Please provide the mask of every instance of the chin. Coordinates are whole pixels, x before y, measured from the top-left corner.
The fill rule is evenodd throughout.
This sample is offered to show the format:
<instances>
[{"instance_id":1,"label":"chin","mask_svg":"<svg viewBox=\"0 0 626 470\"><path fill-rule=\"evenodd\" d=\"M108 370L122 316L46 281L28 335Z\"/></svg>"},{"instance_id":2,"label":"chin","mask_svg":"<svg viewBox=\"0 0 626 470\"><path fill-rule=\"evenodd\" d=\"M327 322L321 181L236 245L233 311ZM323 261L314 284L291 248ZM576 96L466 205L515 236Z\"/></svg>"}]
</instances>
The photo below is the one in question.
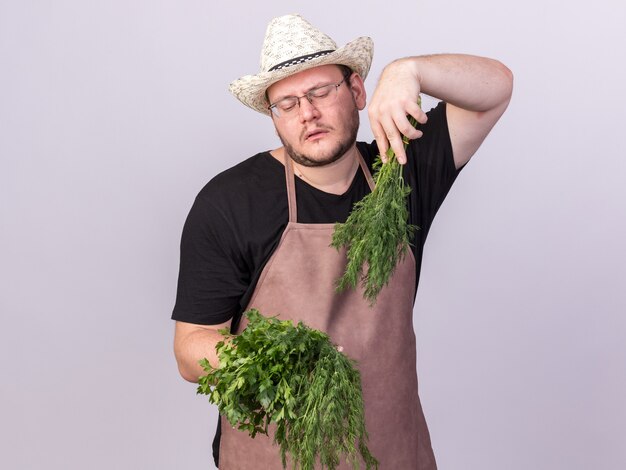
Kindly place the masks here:
<instances>
[{"instance_id":1,"label":"chin","mask_svg":"<svg viewBox=\"0 0 626 470\"><path fill-rule=\"evenodd\" d=\"M297 163L303 166L312 167L319 167L331 164L335 162L341 158L344 154L344 152L340 153L317 155L306 155L297 153L297 154L290 153L288 152L291 158Z\"/></svg>"},{"instance_id":2,"label":"chin","mask_svg":"<svg viewBox=\"0 0 626 470\"><path fill-rule=\"evenodd\" d=\"M288 155L298 164L309 167L319 167L331 164L340 159L350 148L355 143L353 142L348 145L346 143L336 142L328 150L318 149L311 151L296 149L289 145L284 145Z\"/></svg>"}]
</instances>

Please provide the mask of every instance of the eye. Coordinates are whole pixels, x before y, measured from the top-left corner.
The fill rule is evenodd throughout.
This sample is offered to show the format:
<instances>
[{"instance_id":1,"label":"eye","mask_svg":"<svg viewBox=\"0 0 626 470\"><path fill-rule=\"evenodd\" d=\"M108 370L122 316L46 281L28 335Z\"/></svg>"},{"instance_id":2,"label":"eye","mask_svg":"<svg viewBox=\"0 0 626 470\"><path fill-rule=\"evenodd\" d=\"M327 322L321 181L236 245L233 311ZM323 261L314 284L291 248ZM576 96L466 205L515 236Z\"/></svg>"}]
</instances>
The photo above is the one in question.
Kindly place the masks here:
<instances>
[{"instance_id":1,"label":"eye","mask_svg":"<svg viewBox=\"0 0 626 470\"><path fill-rule=\"evenodd\" d=\"M334 85L328 85L309 91L309 95L315 98L323 98L327 96L331 93L332 87L334 87Z\"/></svg>"},{"instance_id":2,"label":"eye","mask_svg":"<svg viewBox=\"0 0 626 470\"><path fill-rule=\"evenodd\" d=\"M277 108L279 108L280 111L287 112L291 110L295 107L297 103L297 99L293 98L286 98L282 100L281 100L275 104Z\"/></svg>"}]
</instances>

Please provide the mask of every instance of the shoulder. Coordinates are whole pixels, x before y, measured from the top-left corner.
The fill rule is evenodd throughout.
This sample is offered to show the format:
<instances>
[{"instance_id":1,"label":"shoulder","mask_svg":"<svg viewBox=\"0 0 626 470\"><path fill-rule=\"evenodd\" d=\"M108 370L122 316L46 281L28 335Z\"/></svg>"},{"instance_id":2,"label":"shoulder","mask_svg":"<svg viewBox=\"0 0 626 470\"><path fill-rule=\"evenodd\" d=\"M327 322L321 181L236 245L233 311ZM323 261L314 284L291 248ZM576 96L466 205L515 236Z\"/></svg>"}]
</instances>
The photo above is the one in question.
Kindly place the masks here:
<instances>
[{"instance_id":1,"label":"shoulder","mask_svg":"<svg viewBox=\"0 0 626 470\"><path fill-rule=\"evenodd\" d=\"M439 101L435 106L426 113L428 117L427 122L416 126L423 134L420 138L410 141L407 150L409 162L406 167L411 168L415 171L419 171L419 167L429 166L433 165L437 166L441 165L446 166L450 164L454 165L451 143L446 114L447 112L447 104L443 101Z\"/></svg>"},{"instance_id":2,"label":"shoulder","mask_svg":"<svg viewBox=\"0 0 626 470\"><path fill-rule=\"evenodd\" d=\"M220 173L214 177L203 187L198 196L202 198L220 198L244 191L244 192L273 184L281 173L280 163L270 156L268 152L261 152Z\"/></svg>"},{"instance_id":3,"label":"shoulder","mask_svg":"<svg viewBox=\"0 0 626 470\"><path fill-rule=\"evenodd\" d=\"M261 152L222 172L211 179L199 192L196 199L196 203L206 204L217 208L228 209L226 208L237 209L242 205L249 205L259 201L259 194L284 190L284 172L281 164L277 161L267 152Z\"/></svg>"},{"instance_id":4,"label":"shoulder","mask_svg":"<svg viewBox=\"0 0 626 470\"><path fill-rule=\"evenodd\" d=\"M418 128L426 134L428 131L432 132L434 131L448 133L447 112L447 105L445 101L440 101L427 112L428 120L425 124L418 124Z\"/></svg>"},{"instance_id":5,"label":"shoulder","mask_svg":"<svg viewBox=\"0 0 626 470\"><path fill-rule=\"evenodd\" d=\"M236 234L246 234L252 230L260 230L271 221L278 223L288 215L284 167L267 152L263 152L245 160L215 176L198 193L192 208L193 219L198 223L222 231L226 229L232 237Z\"/></svg>"}]
</instances>

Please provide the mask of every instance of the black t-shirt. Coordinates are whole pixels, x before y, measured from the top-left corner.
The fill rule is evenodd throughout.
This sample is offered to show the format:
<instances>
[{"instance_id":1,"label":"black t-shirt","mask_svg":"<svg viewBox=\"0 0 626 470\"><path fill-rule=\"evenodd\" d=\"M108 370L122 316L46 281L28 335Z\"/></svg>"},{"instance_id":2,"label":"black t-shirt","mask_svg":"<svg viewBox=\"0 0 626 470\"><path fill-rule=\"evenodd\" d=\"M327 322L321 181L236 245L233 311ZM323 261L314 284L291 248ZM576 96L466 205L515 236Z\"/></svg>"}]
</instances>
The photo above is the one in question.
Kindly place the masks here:
<instances>
[{"instance_id":1,"label":"black t-shirt","mask_svg":"<svg viewBox=\"0 0 626 470\"><path fill-rule=\"evenodd\" d=\"M247 304L263 267L277 245L288 222L288 205L284 166L267 152L262 152L225 171L214 178L202 189L196 198L183 228L177 297L172 316L174 320L205 325L222 323L234 317L234 324ZM428 112L428 122L418 127L424 132L422 137L411 142L407 150L408 162L404 168L404 178L412 189L408 202L411 224L417 225L412 249L415 256L418 282L424 243L434 217L460 170L455 169L447 123L445 102ZM295 177L299 223L334 223L346 220L354 204L371 191L360 168L349 189L341 196L324 192ZM378 152L375 141L370 144L358 142L357 147L370 169Z\"/></svg>"}]
</instances>

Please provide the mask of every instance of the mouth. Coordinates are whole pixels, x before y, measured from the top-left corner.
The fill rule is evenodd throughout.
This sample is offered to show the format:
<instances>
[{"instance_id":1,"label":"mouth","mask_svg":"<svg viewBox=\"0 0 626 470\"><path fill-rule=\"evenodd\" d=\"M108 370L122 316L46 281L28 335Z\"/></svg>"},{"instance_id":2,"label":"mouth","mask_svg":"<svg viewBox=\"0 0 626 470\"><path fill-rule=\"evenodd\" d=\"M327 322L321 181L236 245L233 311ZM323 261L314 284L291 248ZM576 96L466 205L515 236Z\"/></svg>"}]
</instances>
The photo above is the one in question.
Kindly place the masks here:
<instances>
[{"instance_id":1,"label":"mouth","mask_svg":"<svg viewBox=\"0 0 626 470\"><path fill-rule=\"evenodd\" d=\"M304 135L304 141L313 141L318 140L322 138L328 133L328 129L319 128L308 131Z\"/></svg>"}]
</instances>

